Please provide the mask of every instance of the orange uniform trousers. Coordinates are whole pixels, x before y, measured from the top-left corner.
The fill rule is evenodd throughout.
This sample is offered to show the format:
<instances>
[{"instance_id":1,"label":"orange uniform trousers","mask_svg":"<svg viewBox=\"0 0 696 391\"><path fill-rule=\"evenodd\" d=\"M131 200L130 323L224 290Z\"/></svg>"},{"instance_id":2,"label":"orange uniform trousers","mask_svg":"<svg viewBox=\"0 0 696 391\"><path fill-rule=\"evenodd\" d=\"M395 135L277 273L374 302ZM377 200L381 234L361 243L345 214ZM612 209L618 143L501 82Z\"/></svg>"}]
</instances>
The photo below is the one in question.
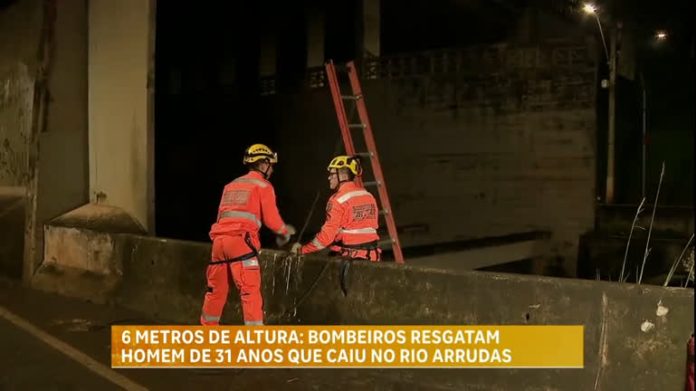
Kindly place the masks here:
<instances>
[{"instance_id":1,"label":"orange uniform trousers","mask_svg":"<svg viewBox=\"0 0 696 391\"><path fill-rule=\"evenodd\" d=\"M220 235L213 239L211 261L206 274L208 289L205 295L200 321L201 325L218 325L228 296L230 284L233 280L240 295L244 321L246 325L263 325L263 301L261 293L261 275L258 257L255 255L243 260L233 260L252 253L259 247L258 237L250 237L250 244L245 239L246 233L240 233L236 235Z\"/></svg>"}]
</instances>

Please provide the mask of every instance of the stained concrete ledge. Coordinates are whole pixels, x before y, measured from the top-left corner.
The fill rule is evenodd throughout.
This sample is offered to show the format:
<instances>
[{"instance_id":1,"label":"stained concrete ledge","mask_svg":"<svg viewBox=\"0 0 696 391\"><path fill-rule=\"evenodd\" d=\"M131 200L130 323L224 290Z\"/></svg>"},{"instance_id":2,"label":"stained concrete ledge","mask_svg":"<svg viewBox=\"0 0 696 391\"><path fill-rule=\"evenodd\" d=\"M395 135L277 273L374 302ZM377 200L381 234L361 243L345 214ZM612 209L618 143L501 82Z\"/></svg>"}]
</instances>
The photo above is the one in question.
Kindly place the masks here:
<instances>
[{"instance_id":1,"label":"stained concrete ledge","mask_svg":"<svg viewBox=\"0 0 696 391\"><path fill-rule=\"evenodd\" d=\"M489 267L504 267L514 262L539 260L548 254L549 240L551 233L535 231L505 236L424 246L404 250L405 257L409 259L409 264L413 266L420 266L454 271L483 269Z\"/></svg>"},{"instance_id":2,"label":"stained concrete ledge","mask_svg":"<svg viewBox=\"0 0 696 391\"><path fill-rule=\"evenodd\" d=\"M452 376L464 378L474 389L565 390L583 390L587 389L676 390L683 388L686 355L685 344L693 329L693 290L589 281L467 271L453 272L392 264L374 264L316 257L292 258L282 252L262 251L263 285L267 322L287 324L579 324L585 325L585 367L577 370L472 370L452 371ZM210 244L172 240L120 233L108 235L112 250L107 253L111 263L122 267L118 282L104 291L102 297L107 301L144 312L163 320L189 324L197 323L205 287L204 274L210 251ZM93 297L88 292L101 282L85 275L54 274L54 281L73 286L72 293ZM227 323L241 323L238 297L232 292L223 320ZM643 333L640 325L652 323L652 330ZM62 245L73 246L80 241L64 241ZM658 305L667 308L667 314L657 312ZM89 239L91 233L72 232ZM55 240L59 236L50 236L46 241ZM55 284L45 289L57 289Z\"/></svg>"},{"instance_id":3,"label":"stained concrete ledge","mask_svg":"<svg viewBox=\"0 0 696 391\"><path fill-rule=\"evenodd\" d=\"M50 291L73 297L84 297L95 302L106 302L122 279L123 273L121 247L115 243L115 235L119 233L144 234L145 230L133 218L120 208L93 204L87 204L50 221L44 228L44 254L42 262L32 279L32 285Z\"/></svg>"},{"instance_id":4,"label":"stained concrete ledge","mask_svg":"<svg viewBox=\"0 0 696 391\"><path fill-rule=\"evenodd\" d=\"M122 209L117 207L97 204L87 204L64 214L48 222L48 226L61 227L69 227L85 229L97 232L114 233L122 233L145 234L146 231L139 222Z\"/></svg>"}]
</instances>

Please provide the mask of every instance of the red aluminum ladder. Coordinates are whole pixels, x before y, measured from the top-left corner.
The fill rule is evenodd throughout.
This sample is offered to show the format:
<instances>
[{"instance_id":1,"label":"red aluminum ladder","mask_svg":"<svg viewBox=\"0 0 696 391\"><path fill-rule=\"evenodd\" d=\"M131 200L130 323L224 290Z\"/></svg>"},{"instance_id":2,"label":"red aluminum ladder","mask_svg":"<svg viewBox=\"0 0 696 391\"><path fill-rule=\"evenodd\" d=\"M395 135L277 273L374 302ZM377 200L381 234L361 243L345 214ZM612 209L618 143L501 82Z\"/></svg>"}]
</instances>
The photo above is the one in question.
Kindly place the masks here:
<instances>
[{"instance_id":1,"label":"red aluminum ladder","mask_svg":"<svg viewBox=\"0 0 696 391\"><path fill-rule=\"evenodd\" d=\"M345 148L346 154L370 159L372 170L375 180L368 182L364 182L364 186L376 186L382 207L380 213L385 217L389 238L396 263L403 263L404 260L394 218L393 211L390 204L387 189L367 111L366 105L355 65L352 61L347 63L345 67L350 83L352 94L344 96L341 92L336 67L333 62L329 61L325 65L326 72ZM351 133L351 129L362 129L368 152L356 152ZM359 123L350 123L345 108L344 101L354 102L359 118ZM362 179L358 178L358 182L362 184Z\"/></svg>"}]
</instances>

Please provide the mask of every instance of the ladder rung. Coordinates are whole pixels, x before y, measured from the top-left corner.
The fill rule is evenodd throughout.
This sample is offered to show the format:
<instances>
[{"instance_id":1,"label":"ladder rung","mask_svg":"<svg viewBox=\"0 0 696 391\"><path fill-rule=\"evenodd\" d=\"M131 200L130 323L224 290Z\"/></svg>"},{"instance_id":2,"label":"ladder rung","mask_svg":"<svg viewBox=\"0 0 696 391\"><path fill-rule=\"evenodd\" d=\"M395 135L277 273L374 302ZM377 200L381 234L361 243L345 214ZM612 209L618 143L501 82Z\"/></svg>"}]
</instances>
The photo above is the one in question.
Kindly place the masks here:
<instances>
[{"instance_id":1,"label":"ladder rung","mask_svg":"<svg viewBox=\"0 0 696 391\"><path fill-rule=\"evenodd\" d=\"M363 182L363 185L366 186L379 186L381 185L381 181L366 181L368 182Z\"/></svg>"},{"instance_id":2,"label":"ladder rung","mask_svg":"<svg viewBox=\"0 0 696 391\"><path fill-rule=\"evenodd\" d=\"M358 152L354 154L361 157L370 157L370 158L374 155L370 152Z\"/></svg>"},{"instance_id":3,"label":"ladder rung","mask_svg":"<svg viewBox=\"0 0 696 391\"><path fill-rule=\"evenodd\" d=\"M366 127L367 126L363 123L359 123L361 124L348 124L349 128L354 129L365 129Z\"/></svg>"},{"instance_id":4,"label":"ladder rung","mask_svg":"<svg viewBox=\"0 0 696 391\"><path fill-rule=\"evenodd\" d=\"M358 100L362 98L362 95L342 95L341 98L345 100Z\"/></svg>"}]
</instances>

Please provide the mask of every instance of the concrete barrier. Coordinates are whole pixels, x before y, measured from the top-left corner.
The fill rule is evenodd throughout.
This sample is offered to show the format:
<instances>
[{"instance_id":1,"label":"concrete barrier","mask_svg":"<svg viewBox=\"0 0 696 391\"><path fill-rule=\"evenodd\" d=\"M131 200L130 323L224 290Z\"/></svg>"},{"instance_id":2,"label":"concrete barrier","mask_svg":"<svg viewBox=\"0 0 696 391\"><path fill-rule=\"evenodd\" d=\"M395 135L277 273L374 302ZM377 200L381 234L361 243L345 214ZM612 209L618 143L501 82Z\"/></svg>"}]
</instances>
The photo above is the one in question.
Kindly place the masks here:
<instances>
[{"instance_id":1,"label":"concrete barrier","mask_svg":"<svg viewBox=\"0 0 696 391\"><path fill-rule=\"evenodd\" d=\"M316 257L292 258L281 252L262 250L263 285L267 323L305 324L581 324L585 326L585 367L577 370L496 370L495 375L489 370L452 371L452 376L465 379L467 384L477 389L578 389L680 390L683 386L686 342L693 329L693 290L589 281L467 271L453 272L392 264L374 264ZM172 322L196 324L205 290L204 274L210 251L210 244L154 238L127 233L109 234L108 270L120 270L118 281L103 297L108 301L145 312L154 318ZM238 297L233 290L223 318L224 323L241 323ZM78 229L63 234L67 235L91 237ZM62 238L63 245L72 246L79 242ZM47 241L60 239L59 235L47 235Z\"/></svg>"},{"instance_id":2,"label":"concrete barrier","mask_svg":"<svg viewBox=\"0 0 696 391\"><path fill-rule=\"evenodd\" d=\"M124 211L115 207L88 204L54 219L44 227L44 252L43 261L32 278L32 285L41 289L59 293L67 296L85 298L95 302L106 302L111 298L123 275L123 248L117 241L119 233L143 234L145 230Z\"/></svg>"},{"instance_id":3,"label":"concrete barrier","mask_svg":"<svg viewBox=\"0 0 696 391\"><path fill-rule=\"evenodd\" d=\"M504 371L505 376L492 383L492 376L484 371L473 371L467 374L472 386L477 384L495 389L539 389L543 386L557 385L558 389L615 389L678 390L683 387L685 355L684 345L693 329L693 290L588 281L478 272L451 273L391 265L375 265L356 263L350 266L346 297L339 288L338 263L333 262L326 278L298 310L297 317L303 323L388 324L585 324L585 368L581 370L518 370ZM658 315L659 306L669 309L666 315ZM644 333L641 328L652 329Z\"/></svg>"}]
</instances>

